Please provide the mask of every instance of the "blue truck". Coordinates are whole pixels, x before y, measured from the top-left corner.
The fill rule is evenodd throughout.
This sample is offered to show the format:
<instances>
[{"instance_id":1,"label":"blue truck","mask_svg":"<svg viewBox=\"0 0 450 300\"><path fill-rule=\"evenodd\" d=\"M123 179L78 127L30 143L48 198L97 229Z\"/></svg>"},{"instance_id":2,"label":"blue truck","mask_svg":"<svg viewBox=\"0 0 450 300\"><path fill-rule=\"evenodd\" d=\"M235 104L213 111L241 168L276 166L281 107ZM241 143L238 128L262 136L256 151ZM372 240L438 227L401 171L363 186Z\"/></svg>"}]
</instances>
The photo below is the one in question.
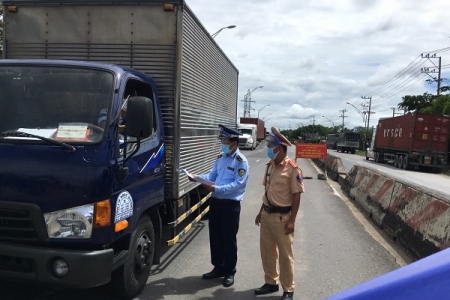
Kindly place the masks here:
<instances>
[{"instance_id":1,"label":"blue truck","mask_svg":"<svg viewBox=\"0 0 450 300\"><path fill-rule=\"evenodd\" d=\"M183 0L165 2L152 0L130 1L19 1L3 1L4 21L3 59L0 66L0 279L79 288L93 287L109 283L114 294L126 298L134 298L145 287L152 265L159 263L163 245L174 245L208 210L208 193L182 173L183 168L198 174L209 170L220 151L217 124L236 126L238 71Z\"/></svg>"}]
</instances>

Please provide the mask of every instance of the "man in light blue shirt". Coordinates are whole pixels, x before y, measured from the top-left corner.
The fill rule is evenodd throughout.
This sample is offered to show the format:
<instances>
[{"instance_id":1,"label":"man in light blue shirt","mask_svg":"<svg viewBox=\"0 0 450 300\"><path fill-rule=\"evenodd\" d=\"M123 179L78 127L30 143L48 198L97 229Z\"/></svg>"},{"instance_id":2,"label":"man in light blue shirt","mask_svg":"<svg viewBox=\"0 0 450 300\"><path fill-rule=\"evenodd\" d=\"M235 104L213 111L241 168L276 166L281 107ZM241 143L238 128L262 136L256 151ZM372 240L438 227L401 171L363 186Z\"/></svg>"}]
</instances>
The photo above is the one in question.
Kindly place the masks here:
<instances>
[{"instance_id":1,"label":"man in light blue shirt","mask_svg":"<svg viewBox=\"0 0 450 300\"><path fill-rule=\"evenodd\" d=\"M211 261L214 267L212 271L203 275L203 279L210 279L224 277L223 286L228 287L234 284L234 274L236 273L237 255L237 241L236 237L239 229L239 221L241 206L247 183L249 166L246 157L238 150L238 138L240 134L237 130L229 128L219 124L220 130L219 138L221 141L222 153L216 160L212 169L209 173L195 176L214 182L212 185L204 185L207 190L213 193L210 200L209 233L210 239Z\"/></svg>"}]
</instances>

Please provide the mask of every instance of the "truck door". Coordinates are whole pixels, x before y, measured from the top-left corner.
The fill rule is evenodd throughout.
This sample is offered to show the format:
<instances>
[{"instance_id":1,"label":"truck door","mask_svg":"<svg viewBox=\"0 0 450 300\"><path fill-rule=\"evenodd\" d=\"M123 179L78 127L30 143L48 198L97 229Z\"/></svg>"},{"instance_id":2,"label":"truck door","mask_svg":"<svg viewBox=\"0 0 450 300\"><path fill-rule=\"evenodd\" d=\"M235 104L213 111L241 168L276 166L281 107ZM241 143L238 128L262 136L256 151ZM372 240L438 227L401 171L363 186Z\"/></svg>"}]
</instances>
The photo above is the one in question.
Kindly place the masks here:
<instances>
[{"instance_id":1,"label":"truck door","mask_svg":"<svg viewBox=\"0 0 450 300\"><path fill-rule=\"evenodd\" d=\"M120 89L124 92L121 96L122 102L122 106L120 111L118 137L117 161L118 165L123 164L123 167L128 168L128 174L123 182L118 181L118 191L126 190L133 199L134 204L138 207L141 203L145 203L147 207L163 200L165 159L165 151L163 133L163 125L160 116L158 101L154 87L147 83L134 78L130 78L124 87ZM127 122L126 108L128 99L135 96L147 97L153 101L153 123L152 134L147 138L143 139L137 152L129 158L129 156L136 150L137 146L132 137L127 137L124 128Z\"/></svg>"}]
</instances>

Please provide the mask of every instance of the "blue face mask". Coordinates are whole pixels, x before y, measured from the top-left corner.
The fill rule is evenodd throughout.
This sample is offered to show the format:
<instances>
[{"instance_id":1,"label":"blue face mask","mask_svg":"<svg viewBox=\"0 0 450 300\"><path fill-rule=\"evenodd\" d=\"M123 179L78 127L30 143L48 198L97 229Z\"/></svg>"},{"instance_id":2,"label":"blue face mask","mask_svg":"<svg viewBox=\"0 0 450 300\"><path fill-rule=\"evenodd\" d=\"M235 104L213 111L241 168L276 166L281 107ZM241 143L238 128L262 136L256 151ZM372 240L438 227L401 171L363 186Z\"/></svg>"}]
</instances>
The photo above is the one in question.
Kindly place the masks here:
<instances>
[{"instance_id":1,"label":"blue face mask","mask_svg":"<svg viewBox=\"0 0 450 300\"><path fill-rule=\"evenodd\" d=\"M274 148L267 148L267 153L268 157L272 160L274 160L279 152L275 153L274 154L274 150L275 146Z\"/></svg>"},{"instance_id":2,"label":"blue face mask","mask_svg":"<svg viewBox=\"0 0 450 300\"><path fill-rule=\"evenodd\" d=\"M228 144L221 144L221 151L226 155L228 155L231 151L231 149L230 149Z\"/></svg>"}]
</instances>

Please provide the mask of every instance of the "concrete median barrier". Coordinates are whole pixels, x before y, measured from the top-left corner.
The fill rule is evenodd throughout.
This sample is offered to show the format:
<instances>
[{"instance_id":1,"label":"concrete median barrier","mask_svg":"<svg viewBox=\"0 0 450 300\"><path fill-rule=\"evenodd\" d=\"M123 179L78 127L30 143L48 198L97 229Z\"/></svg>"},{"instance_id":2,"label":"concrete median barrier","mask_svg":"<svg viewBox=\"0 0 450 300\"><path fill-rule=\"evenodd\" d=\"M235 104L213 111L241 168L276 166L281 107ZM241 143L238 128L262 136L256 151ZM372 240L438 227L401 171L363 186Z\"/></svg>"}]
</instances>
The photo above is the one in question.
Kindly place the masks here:
<instances>
[{"instance_id":1,"label":"concrete median barrier","mask_svg":"<svg viewBox=\"0 0 450 300\"><path fill-rule=\"evenodd\" d=\"M314 163L321 169L328 174L327 175L327 176L335 181L339 181L339 176L345 174L345 169L340 158L329 154L326 155L328 156L324 159L313 159Z\"/></svg>"},{"instance_id":2,"label":"concrete median barrier","mask_svg":"<svg viewBox=\"0 0 450 300\"><path fill-rule=\"evenodd\" d=\"M373 220L379 226L419 258L425 257L450 246L450 200L444 197L438 197L419 187L412 186L406 182L391 178L375 170L355 165L341 182L341 187Z\"/></svg>"}]
</instances>

